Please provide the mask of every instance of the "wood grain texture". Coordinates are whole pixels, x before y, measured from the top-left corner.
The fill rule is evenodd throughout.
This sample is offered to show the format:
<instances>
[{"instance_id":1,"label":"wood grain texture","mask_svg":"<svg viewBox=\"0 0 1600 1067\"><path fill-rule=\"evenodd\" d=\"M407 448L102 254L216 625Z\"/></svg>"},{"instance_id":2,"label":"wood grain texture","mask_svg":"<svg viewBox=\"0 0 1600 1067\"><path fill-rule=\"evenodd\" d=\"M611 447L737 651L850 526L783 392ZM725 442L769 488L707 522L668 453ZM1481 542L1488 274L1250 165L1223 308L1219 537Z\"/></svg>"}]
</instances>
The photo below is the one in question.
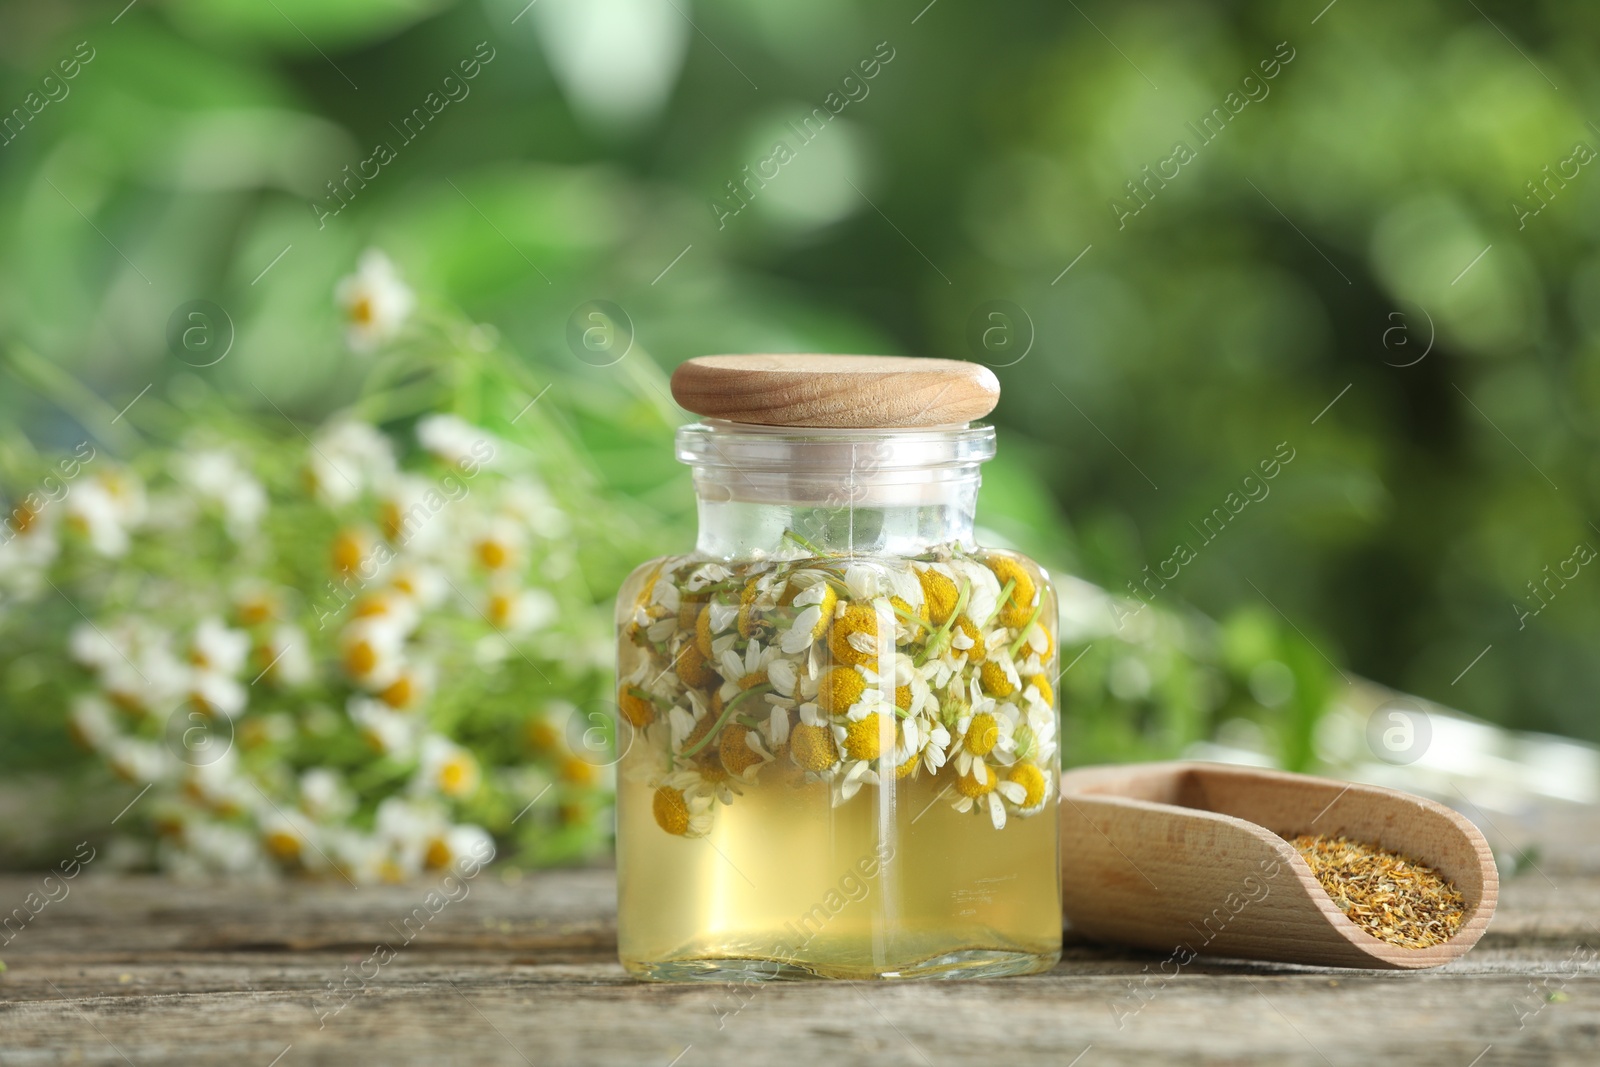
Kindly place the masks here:
<instances>
[{"instance_id":1,"label":"wood grain texture","mask_svg":"<svg viewBox=\"0 0 1600 1067\"><path fill-rule=\"evenodd\" d=\"M906 357L784 354L780 355L727 355L696 357L678 366L670 381L676 403L695 414L711 418L761 425L824 428L907 428L963 424L986 416L997 404L1000 383L992 371L979 363Z\"/></svg>"},{"instance_id":2,"label":"wood grain texture","mask_svg":"<svg viewBox=\"0 0 1600 1067\"><path fill-rule=\"evenodd\" d=\"M1095 939L1157 949L1330 966L1418 969L1442 965L1464 955L1482 937L1497 904L1498 877L1492 853L1483 835L1462 815L1426 799L1384 788L1244 767L1182 762L1079 769L1062 776L1063 908L1072 927ZM1435 868L1463 893L1467 910L1460 930L1447 943L1413 950L1381 941L1354 924L1329 898L1287 838L1303 833L1345 836L1399 852Z\"/></svg>"},{"instance_id":3,"label":"wood grain texture","mask_svg":"<svg viewBox=\"0 0 1600 1067\"><path fill-rule=\"evenodd\" d=\"M295 1067L312 1064L584 1064L694 1067L778 1063L905 1065L1003 1064L1009 1067L1136 1065L1263 1064L1585 1065L1600 1057L1600 936L1593 923L1600 912L1600 815L1564 806L1495 821L1520 847L1539 844L1538 870L1508 879L1496 919L1472 954L1436 970L1415 972L1336 970L1200 959L1174 971L1161 954L1103 947L1069 934L1063 961L1049 974L988 982L896 984L822 983L741 989L722 984L646 985L628 979L615 960L615 875L609 870L552 871L510 883L493 869L477 877L466 897L447 906L336 1014L327 1017L326 983L358 968L377 941L400 941L396 927L423 902L431 883L352 890L342 884L188 885L87 871L0 949L0 1064L227 1065ZM40 875L0 876L0 908L9 910L39 888Z\"/></svg>"}]
</instances>

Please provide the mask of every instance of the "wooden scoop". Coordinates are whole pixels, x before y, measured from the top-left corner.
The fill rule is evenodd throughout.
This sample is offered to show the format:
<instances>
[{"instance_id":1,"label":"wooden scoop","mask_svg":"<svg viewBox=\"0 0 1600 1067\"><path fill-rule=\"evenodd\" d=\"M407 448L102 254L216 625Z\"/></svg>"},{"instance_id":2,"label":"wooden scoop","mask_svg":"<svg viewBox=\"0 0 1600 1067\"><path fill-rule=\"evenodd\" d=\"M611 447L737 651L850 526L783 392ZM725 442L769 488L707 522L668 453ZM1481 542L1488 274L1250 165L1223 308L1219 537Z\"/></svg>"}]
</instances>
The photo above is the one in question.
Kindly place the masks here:
<instances>
[{"instance_id":1,"label":"wooden scoop","mask_svg":"<svg viewBox=\"0 0 1600 1067\"><path fill-rule=\"evenodd\" d=\"M1390 789L1233 765L1178 762L1078 769L1061 777L1061 851L1064 914L1072 928L1091 938L1180 954L1203 954L1330 966L1409 969L1435 967L1459 958L1478 941L1491 919L1498 893L1498 873L1484 835L1462 815L1432 801ZM1436 869L1463 894L1467 911L1460 929L1448 942L1419 950L1377 940L1354 923L1332 902L1288 838L1304 833L1341 836L1393 850Z\"/></svg>"}]
</instances>

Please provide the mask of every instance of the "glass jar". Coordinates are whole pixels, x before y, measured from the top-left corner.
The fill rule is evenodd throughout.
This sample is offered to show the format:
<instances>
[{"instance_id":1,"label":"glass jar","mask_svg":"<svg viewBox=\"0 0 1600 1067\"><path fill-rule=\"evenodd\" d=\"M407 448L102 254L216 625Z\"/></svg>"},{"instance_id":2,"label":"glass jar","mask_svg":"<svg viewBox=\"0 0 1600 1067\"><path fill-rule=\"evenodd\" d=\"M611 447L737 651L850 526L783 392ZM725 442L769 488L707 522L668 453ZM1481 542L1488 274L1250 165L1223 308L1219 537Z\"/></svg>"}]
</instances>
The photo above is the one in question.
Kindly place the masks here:
<instances>
[{"instance_id":1,"label":"glass jar","mask_svg":"<svg viewBox=\"0 0 1600 1067\"><path fill-rule=\"evenodd\" d=\"M709 420L679 430L677 456L693 468L700 524L695 552L651 561L633 572L618 597L618 802L619 955L627 970L644 978L914 978L1018 974L1047 969L1059 958L1061 941L1057 793L1055 596L1043 570L1018 554L979 548L973 536L980 463L994 455L995 431L982 424L894 429L773 427Z\"/></svg>"}]
</instances>

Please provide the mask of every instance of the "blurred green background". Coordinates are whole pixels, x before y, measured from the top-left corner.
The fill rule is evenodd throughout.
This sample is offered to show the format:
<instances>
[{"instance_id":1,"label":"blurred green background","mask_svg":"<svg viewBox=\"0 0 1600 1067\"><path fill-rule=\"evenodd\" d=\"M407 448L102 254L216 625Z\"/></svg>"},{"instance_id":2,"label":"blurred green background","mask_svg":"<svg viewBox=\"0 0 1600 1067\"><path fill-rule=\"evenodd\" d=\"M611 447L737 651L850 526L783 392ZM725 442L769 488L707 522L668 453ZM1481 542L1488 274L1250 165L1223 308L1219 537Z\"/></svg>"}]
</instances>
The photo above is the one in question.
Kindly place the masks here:
<instances>
[{"instance_id":1,"label":"blurred green background","mask_svg":"<svg viewBox=\"0 0 1600 1067\"><path fill-rule=\"evenodd\" d=\"M882 351L984 360L1001 376L1001 458L988 474L983 519L1027 551L1119 593L1187 542L1197 550L1156 604L1225 620L1238 644L1269 623L1315 673L1331 662L1506 725L1599 740L1600 610L1591 573L1530 590L1600 532L1591 522L1600 377L1600 201L1596 10L1577 3L1032 3L650 0L114 0L0 5L0 346L0 412L9 452L68 450L87 433L115 452L137 450L141 427L206 395L263 418L274 404L309 426L357 395L364 364L344 349L331 289L368 245L385 249L414 288L495 326L551 393L540 402L576 435L604 483L670 521L641 526L641 552L683 547L692 497L667 443L675 420L661 372L697 353L752 351ZM228 359L201 370L174 358L166 336L176 308L202 298L225 308L236 335ZM571 339L580 306L599 299L623 309L636 344L623 361L605 366ZM1209 544L1196 529L1284 445L1295 457ZM152 382L153 389L115 433L105 422Z\"/></svg>"}]
</instances>

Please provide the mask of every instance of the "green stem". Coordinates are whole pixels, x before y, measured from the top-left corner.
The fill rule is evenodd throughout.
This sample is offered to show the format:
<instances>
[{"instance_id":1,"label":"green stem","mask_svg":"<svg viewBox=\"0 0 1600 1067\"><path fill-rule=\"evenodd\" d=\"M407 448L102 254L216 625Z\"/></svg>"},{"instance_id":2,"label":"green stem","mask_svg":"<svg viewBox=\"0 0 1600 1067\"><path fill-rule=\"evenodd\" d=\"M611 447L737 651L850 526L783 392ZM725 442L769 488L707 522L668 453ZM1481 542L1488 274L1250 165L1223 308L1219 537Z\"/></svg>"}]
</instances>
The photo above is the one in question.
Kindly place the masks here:
<instances>
[{"instance_id":1,"label":"green stem","mask_svg":"<svg viewBox=\"0 0 1600 1067\"><path fill-rule=\"evenodd\" d=\"M783 535L797 543L818 558L825 557L829 554L802 536L790 529L785 529Z\"/></svg>"},{"instance_id":2,"label":"green stem","mask_svg":"<svg viewBox=\"0 0 1600 1067\"><path fill-rule=\"evenodd\" d=\"M671 708L672 702L664 698L657 697L643 689L636 687L628 687L628 693L637 698L646 700L660 707Z\"/></svg>"},{"instance_id":3,"label":"green stem","mask_svg":"<svg viewBox=\"0 0 1600 1067\"><path fill-rule=\"evenodd\" d=\"M971 584L963 578L957 601L945 623L927 640L921 653L914 661L914 666L921 667L928 658L939 653L954 627L957 619L963 614L970 596Z\"/></svg>"},{"instance_id":4,"label":"green stem","mask_svg":"<svg viewBox=\"0 0 1600 1067\"><path fill-rule=\"evenodd\" d=\"M894 605L893 609L897 616L909 622L914 623L931 633L934 632L934 628L930 622L922 618L915 613Z\"/></svg>"},{"instance_id":5,"label":"green stem","mask_svg":"<svg viewBox=\"0 0 1600 1067\"><path fill-rule=\"evenodd\" d=\"M706 747L713 738L717 736L731 719L733 710L739 703L753 694L758 694L772 691L773 687L767 683L761 683L739 693L727 702L718 720L711 730L691 748L680 754L685 759L693 757Z\"/></svg>"},{"instance_id":6,"label":"green stem","mask_svg":"<svg viewBox=\"0 0 1600 1067\"><path fill-rule=\"evenodd\" d=\"M1043 608L1043 597L1041 603L1037 605L1026 624L1020 628L1017 637L1008 648L1008 655L1014 659L1027 637L1032 627L1038 618Z\"/></svg>"}]
</instances>

